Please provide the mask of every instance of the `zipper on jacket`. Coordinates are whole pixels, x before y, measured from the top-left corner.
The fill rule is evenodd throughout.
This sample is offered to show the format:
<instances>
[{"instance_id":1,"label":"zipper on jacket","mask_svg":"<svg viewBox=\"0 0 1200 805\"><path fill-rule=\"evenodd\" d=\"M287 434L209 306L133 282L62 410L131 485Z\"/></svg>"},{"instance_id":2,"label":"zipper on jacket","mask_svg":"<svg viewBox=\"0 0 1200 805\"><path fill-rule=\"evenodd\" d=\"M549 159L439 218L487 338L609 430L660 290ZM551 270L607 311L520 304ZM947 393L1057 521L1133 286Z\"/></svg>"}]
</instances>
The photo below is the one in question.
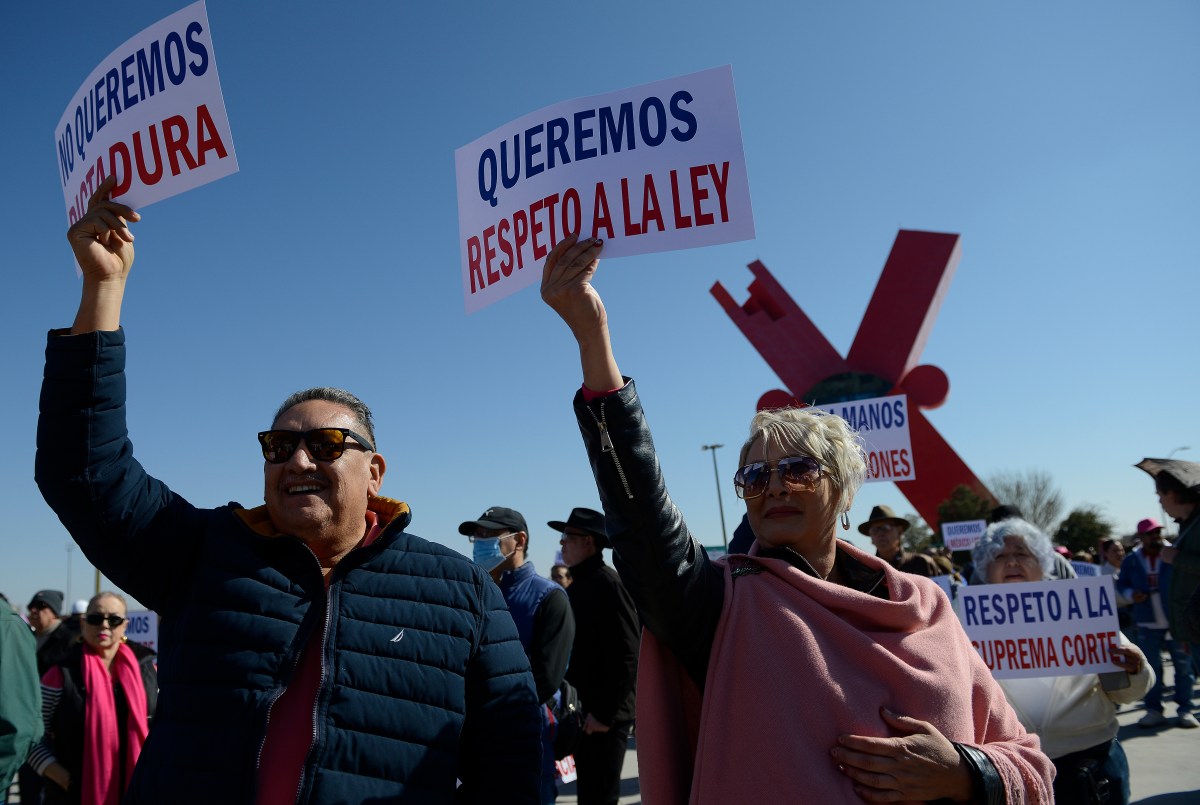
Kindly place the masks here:
<instances>
[{"instance_id":1,"label":"zipper on jacket","mask_svg":"<svg viewBox=\"0 0 1200 805\"><path fill-rule=\"evenodd\" d=\"M586 406L595 421L598 428L602 452L611 455L617 473L628 499L634 498L608 430L604 410L604 403L602 399L599 403L600 414L598 418L590 406Z\"/></svg>"},{"instance_id":2,"label":"zipper on jacket","mask_svg":"<svg viewBox=\"0 0 1200 805\"><path fill-rule=\"evenodd\" d=\"M273 708L278 701L287 690L287 685L283 685L273 693L268 706L268 711L263 733L256 756L255 766L257 779L257 771L261 769L261 763L262 755L269 732L270 721ZM291 664L291 668L288 678L293 679L304 649L306 642L296 652ZM321 574L320 560L316 556L312 549L304 545L317 564L318 573ZM327 597L326 628L328 627L328 590L326 590ZM324 660L322 651L322 683L324 676ZM304 770L302 766L301 773L302 780ZM324 643L324 635L322 641L322 650ZM318 686L318 700L320 690Z\"/></svg>"},{"instance_id":3,"label":"zipper on jacket","mask_svg":"<svg viewBox=\"0 0 1200 805\"><path fill-rule=\"evenodd\" d=\"M326 673L325 651L331 611L332 597L329 587L326 587L326 611L320 645L320 672L316 698L313 703L312 718L312 737L309 751L301 768L296 791L295 802L299 801L300 795L303 790L309 764L314 754L317 750L318 736L318 722L321 694L325 683Z\"/></svg>"}]
</instances>

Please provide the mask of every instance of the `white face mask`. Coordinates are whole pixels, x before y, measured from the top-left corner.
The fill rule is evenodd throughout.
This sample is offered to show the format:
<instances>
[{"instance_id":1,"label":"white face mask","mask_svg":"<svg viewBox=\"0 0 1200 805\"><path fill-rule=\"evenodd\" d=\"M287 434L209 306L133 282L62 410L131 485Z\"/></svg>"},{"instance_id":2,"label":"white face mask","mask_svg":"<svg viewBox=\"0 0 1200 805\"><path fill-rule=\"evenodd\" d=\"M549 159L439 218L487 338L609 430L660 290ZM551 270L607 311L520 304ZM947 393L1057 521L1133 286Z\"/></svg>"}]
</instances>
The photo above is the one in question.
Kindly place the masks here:
<instances>
[{"instance_id":1,"label":"white face mask","mask_svg":"<svg viewBox=\"0 0 1200 805\"><path fill-rule=\"evenodd\" d=\"M500 540L512 534L501 537L489 538L475 538L473 542L473 561L490 573L502 564L515 553L515 549L508 554L503 554L500 547Z\"/></svg>"}]
</instances>

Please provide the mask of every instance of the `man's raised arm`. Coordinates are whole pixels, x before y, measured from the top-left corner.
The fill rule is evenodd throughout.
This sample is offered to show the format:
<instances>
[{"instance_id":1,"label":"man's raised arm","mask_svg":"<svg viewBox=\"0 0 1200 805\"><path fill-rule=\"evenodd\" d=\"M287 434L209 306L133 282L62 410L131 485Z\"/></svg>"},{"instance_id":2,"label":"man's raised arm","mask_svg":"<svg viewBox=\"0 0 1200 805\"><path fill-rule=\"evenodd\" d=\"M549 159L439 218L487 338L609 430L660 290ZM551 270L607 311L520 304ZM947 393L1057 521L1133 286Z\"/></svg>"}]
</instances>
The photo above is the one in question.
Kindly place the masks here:
<instances>
[{"instance_id":1,"label":"man's raised arm","mask_svg":"<svg viewBox=\"0 0 1200 805\"><path fill-rule=\"evenodd\" d=\"M139 214L126 205L110 200L109 194L116 183L116 175L110 175L96 190L89 200L87 212L68 230L67 237L83 275L82 297L71 334L117 330L120 326L120 314L126 280L134 260L133 236L127 223L141 220Z\"/></svg>"}]
</instances>

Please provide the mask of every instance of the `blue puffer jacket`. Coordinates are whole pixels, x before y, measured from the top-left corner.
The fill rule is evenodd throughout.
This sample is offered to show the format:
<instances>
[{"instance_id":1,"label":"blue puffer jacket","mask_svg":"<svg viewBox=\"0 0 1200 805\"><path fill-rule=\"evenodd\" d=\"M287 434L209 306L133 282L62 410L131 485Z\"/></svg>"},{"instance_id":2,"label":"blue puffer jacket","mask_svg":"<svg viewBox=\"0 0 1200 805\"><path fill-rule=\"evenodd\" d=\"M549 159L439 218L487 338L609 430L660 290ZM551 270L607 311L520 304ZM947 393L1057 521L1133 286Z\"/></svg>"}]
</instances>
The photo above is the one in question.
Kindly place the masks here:
<instances>
[{"instance_id":1,"label":"blue puffer jacket","mask_svg":"<svg viewBox=\"0 0 1200 805\"><path fill-rule=\"evenodd\" d=\"M314 745L306 761L297 803L398 803L537 802L540 718L528 663L499 590L484 571L451 550L403 532L410 516L406 505L378 497L369 504L386 528L371 545L353 551L335 567L327 591L315 556L300 540L274 533L264 507L245 511L235 504L213 510L197 509L144 471L132 454L125 421L124 332L49 337L38 434L36 477L43 494L90 560L114 582L161 615L158 713L134 776L126 803L252 803L270 706L286 685L308 638L327 622Z\"/></svg>"}]
</instances>

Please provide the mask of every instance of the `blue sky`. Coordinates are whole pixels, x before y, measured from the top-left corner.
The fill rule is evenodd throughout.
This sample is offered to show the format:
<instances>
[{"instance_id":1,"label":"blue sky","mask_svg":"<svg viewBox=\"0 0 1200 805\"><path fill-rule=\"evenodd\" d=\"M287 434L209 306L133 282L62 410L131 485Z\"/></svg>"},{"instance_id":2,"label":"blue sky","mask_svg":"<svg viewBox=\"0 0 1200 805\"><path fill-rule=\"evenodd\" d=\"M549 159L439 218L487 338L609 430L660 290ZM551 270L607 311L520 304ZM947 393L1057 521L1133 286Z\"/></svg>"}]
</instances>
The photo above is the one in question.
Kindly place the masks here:
<instances>
[{"instance_id":1,"label":"blue sky","mask_svg":"<svg viewBox=\"0 0 1200 805\"><path fill-rule=\"evenodd\" d=\"M849 348L898 228L960 233L963 257L921 361L942 367L952 382L949 400L928 417L979 476L1038 467L1052 473L1070 505L1097 504L1124 531L1158 510L1149 480L1131 464L1188 445L1177 457L1200 460L1194 356L1200 209L1200 7L1193 3L712 2L583 4L247 3L211 0L207 10L241 173L145 209L125 309L132 439L144 465L198 506L262 501L261 462L254 436L288 392L312 385L344 385L372 404L388 469L383 492L411 503L414 533L466 550L456 525L495 504L521 509L532 526L532 558L547 572L556 537L543 523L598 501L569 406L580 375L569 334L531 289L465 317L459 272L453 150L542 105L732 63L757 229L756 241L605 262L598 284L609 305L618 360L639 385L673 496L705 544L721 542L712 464L701 444L724 443L718 456L730 532L742 513L729 480L757 398L781 384L708 293L719 280L741 301L751 277L744 265L762 259L840 352ZM79 298L56 170L53 128L80 82L102 58L136 32L187 3L139 3L86 21L54 4L13 5L0 32L0 60L9 79L2 141L13 228L7 246L9 343L2 357L7 386L0 413L10 430L0 495L7 516L0 589L22 606L36 589L66 585L68 537L32 484L34 438L45 331L70 324ZM856 498L851 520L859 524L876 502L913 510L891 484L872 484ZM76 550L70 598L88 594L92 575Z\"/></svg>"}]
</instances>

